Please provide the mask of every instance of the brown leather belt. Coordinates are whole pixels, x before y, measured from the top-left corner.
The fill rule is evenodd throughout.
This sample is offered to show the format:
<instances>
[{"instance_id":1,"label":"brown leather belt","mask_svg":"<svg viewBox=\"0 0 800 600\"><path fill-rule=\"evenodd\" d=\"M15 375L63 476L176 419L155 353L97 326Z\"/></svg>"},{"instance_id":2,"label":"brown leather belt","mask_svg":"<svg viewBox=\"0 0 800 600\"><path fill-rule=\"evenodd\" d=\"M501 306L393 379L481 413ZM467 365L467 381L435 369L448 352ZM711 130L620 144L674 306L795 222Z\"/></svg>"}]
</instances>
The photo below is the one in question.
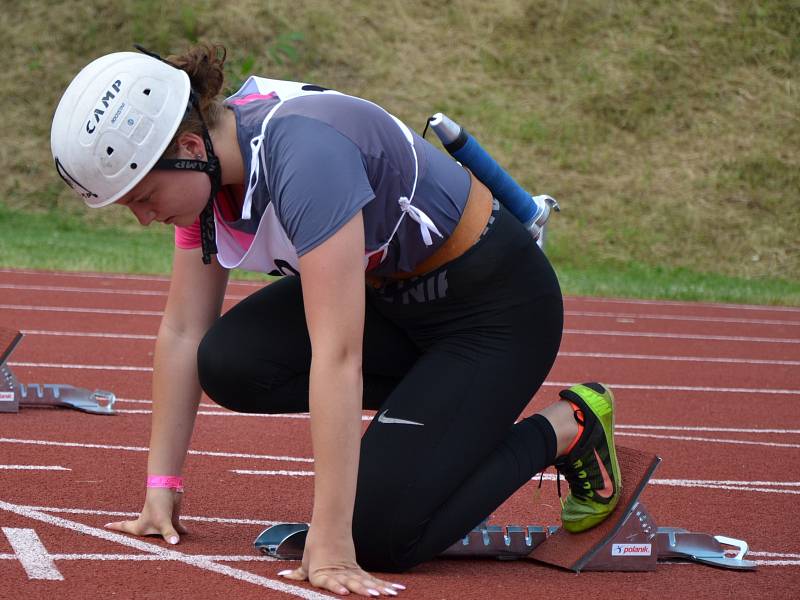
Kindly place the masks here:
<instances>
[{"instance_id":1,"label":"brown leather belt","mask_svg":"<svg viewBox=\"0 0 800 600\"><path fill-rule=\"evenodd\" d=\"M470 191L463 212L455 229L445 242L431 255L410 272L398 272L384 278L367 275L367 281L376 287L380 285L384 279L406 279L428 273L459 257L477 242L485 228L492 212L493 201L492 194L485 185L476 178L474 174L468 171L471 180Z\"/></svg>"}]
</instances>

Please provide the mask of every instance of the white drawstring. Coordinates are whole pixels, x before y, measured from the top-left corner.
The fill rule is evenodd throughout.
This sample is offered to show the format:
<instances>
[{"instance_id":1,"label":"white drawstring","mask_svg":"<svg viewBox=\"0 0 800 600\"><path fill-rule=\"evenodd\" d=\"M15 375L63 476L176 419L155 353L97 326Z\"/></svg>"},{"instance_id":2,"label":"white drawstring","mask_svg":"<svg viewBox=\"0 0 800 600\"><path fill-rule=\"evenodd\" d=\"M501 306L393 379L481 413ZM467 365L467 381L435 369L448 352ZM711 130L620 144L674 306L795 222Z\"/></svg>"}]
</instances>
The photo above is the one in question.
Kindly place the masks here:
<instances>
[{"instance_id":1,"label":"white drawstring","mask_svg":"<svg viewBox=\"0 0 800 600\"><path fill-rule=\"evenodd\" d=\"M252 197L259 179L260 169L260 149L265 138L265 133L268 123L275 112L285 101L281 100L269 112L262 122L261 133L250 141L251 149L251 153L250 176L247 190L244 199L242 209L241 218L248 221L251 217Z\"/></svg>"},{"instance_id":2,"label":"white drawstring","mask_svg":"<svg viewBox=\"0 0 800 600\"><path fill-rule=\"evenodd\" d=\"M389 113L386 113L390 115L404 134L409 143L413 158L415 170L411 193L409 197L403 196L398 199L398 203L402 212L395 227L386 244L386 247L391 242L400 226L405 215L408 214L410 218L419 224L421 235L426 246L431 246L433 243L431 231L440 237L444 237L443 236L428 215L418 208L411 204L414 198L418 181L419 171L419 162L415 147L412 133L401 121Z\"/></svg>"},{"instance_id":3,"label":"white drawstring","mask_svg":"<svg viewBox=\"0 0 800 600\"><path fill-rule=\"evenodd\" d=\"M397 200L400 207L404 214L408 214L410 218L420 225L420 232L426 246L431 246L433 243L431 232L433 232L440 237L444 237L429 217L422 211L411 204L409 198L403 196Z\"/></svg>"}]
</instances>

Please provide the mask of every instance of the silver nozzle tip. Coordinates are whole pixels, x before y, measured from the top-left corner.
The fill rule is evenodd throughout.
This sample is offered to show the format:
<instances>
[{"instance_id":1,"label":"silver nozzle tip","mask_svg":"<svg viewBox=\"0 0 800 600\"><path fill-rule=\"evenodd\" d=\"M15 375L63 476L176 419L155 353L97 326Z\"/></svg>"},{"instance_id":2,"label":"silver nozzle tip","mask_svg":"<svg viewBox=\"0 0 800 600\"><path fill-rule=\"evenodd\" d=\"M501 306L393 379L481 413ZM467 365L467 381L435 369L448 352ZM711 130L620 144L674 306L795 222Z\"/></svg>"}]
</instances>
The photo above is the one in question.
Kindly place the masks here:
<instances>
[{"instance_id":1,"label":"silver nozzle tip","mask_svg":"<svg viewBox=\"0 0 800 600\"><path fill-rule=\"evenodd\" d=\"M456 123L442 113L435 113L430 120L430 126L442 143L446 145L455 141L461 132L461 127Z\"/></svg>"}]
</instances>

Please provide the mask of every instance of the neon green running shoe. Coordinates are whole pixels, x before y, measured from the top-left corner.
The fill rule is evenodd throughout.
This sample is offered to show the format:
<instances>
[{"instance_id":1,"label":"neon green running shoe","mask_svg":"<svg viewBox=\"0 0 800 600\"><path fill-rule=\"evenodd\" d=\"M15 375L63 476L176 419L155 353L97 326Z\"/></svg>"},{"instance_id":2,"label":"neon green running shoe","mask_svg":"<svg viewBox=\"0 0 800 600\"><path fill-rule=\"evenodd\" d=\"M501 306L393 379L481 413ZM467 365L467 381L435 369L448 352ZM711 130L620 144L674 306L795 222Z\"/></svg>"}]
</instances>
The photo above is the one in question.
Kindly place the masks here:
<instances>
[{"instance_id":1,"label":"neon green running shoe","mask_svg":"<svg viewBox=\"0 0 800 600\"><path fill-rule=\"evenodd\" d=\"M585 531L601 523L614 509L619 501L621 489L621 476L614 441L614 398L610 389L599 383L584 383L559 392L561 398L574 404L579 410L575 410L575 420L585 428L580 437L569 452L555 461L555 467L565 478L569 484L570 492L562 507L562 523L565 530L574 533Z\"/></svg>"}]
</instances>

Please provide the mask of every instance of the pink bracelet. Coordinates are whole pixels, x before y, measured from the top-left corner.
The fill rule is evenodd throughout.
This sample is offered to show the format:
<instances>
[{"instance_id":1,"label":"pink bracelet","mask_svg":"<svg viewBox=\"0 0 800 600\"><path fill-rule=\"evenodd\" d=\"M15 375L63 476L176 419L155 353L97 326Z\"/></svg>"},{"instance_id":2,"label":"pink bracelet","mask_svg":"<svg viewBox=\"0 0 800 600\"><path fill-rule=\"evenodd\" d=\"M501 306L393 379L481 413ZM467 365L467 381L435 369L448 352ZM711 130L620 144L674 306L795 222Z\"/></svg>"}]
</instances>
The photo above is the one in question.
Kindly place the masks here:
<instances>
[{"instance_id":1,"label":"pink bracelet","mask_svg":"<svg viewBox=\"0 0 800 600\"><path fill-rule=\"evenodd\" d=\"M173 489L177 492L182 493L184 492L184 487L183 478L179 476L147 476L147 488L166 488Z\"/></svg>"}]
</instances>

